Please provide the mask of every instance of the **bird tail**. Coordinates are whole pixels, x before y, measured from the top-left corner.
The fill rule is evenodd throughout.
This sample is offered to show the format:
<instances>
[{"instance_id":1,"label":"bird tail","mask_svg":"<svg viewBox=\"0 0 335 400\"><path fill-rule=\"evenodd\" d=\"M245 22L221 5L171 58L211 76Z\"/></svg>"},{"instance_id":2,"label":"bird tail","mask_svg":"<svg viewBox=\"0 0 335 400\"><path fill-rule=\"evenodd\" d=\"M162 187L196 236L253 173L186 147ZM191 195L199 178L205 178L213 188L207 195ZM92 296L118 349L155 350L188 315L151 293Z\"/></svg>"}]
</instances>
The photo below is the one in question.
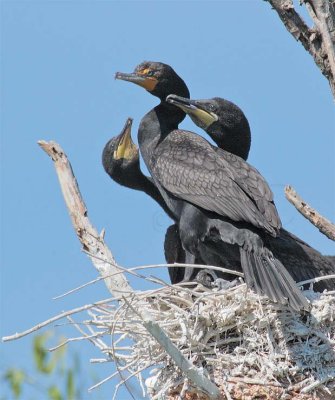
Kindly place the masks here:
<instances>
[{"instance_id":1,"label":"bird tail","mask_svg":"<svg viewBox=\"0 0 335 400\"><path fill-rule=\"evenodd\" d=\"M273 301L283 304L287 304L293 309L297 311L305 310L309 310L310 306L306 298L298 287L281 262L277 259L269 252L264 254L240 248L241 263L245 276L245 280L248 287L253 289L258 294L267 296Z\"/></svg>"}]
</instances>

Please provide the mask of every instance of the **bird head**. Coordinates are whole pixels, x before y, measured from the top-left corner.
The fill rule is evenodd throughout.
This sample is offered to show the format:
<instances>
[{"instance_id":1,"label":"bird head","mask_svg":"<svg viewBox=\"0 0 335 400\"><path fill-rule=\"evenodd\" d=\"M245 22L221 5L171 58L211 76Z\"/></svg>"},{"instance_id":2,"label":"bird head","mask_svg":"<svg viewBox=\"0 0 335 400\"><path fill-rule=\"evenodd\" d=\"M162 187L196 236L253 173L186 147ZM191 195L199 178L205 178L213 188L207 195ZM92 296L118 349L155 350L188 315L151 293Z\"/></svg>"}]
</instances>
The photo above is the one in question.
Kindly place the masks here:
<instances>
[{"instance_id":1,"label":"bird head","mask_svg":"<svg viewBox=\"0 0 335 400\"><path fill-rule=\"evenodd\" d=\"M132 119L128 118L121 132L118 136L114 137L108 141L104 148L102 155L102 161L104 169L110 176L113 180L119 181L119 177L122 171L123 176L133 166L139 167L139 153L138 148L132 140L131 135Z\"/></svg>"},{"instance_id":2,"label":"bird head","mask_svg":"<svg viewBox=\"0 0 335 400\"><path fill-rule=\"evenodd\" d=\"M132 73L127 73L117 72L114 77L117 79L128 81L136 84L146 89L148 92L164 101L169 94L174 93L187 98L189 97L189 91L185 83L173 69L172 67L166 64L159 62L145 61L138 65Z\"/></svg>"},{"instance_id":3,"label":"bird head","mask_svg":"<svg viewBox=\"0 0 335 400\"><path fill-rule=\"evenodd\" d=\"M237 105L227 100L217 97L210 99L193 100L170 94L165 101L178 107L188 114L195 124L207 132L219 147L246 160L250 149L251 141L251 134L248 121L243 112Z\"/></svg>"}]
</instances>

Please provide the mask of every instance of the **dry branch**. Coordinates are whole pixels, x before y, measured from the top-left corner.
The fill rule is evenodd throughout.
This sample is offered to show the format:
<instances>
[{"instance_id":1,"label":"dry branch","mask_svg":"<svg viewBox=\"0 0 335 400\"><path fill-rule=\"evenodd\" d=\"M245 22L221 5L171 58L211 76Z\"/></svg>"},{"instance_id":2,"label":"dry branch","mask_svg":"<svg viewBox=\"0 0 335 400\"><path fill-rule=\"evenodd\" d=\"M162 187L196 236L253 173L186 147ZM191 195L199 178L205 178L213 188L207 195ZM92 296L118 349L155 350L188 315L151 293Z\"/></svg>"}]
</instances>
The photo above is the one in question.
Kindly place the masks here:
<instances>
[{"instance_id":1,"label":"dry branch","mask_svg":"<svg viewBox=\"0 0 335 400\"><path fill-rule=\"evenodd\" d=\"M334 97L335 97L335 65L334 46L335 42L334 31L335 17L334 4L329 0L307 0L303 1L312 18L315 25L313 28L309 28L297 11L295 9L292 0L267 0L275 10L286 28L294 38L302 44L306 51L310 53L322 73L328 80Z\"/></svg>"},{"instance_id":2,"label":"dry branch","mask_svg":"<svg viewBox=\"0 0 335 400\"><path fill-rule=\"evenodd\" d=\"M296 192L291 186L285 186L285 195L289 202L294 205L297 210L315 226L319 229L320 232L324 234L330 239L335 241L335 225L322 216L314 209L305 202Z\"/></svg>"},{"instance_id":3,"label":"dry branch","mask_svg":"<svg viewBox=\"0 0 335 400\"><path fill-rule=\"evenodd\" d=\"M131 287L115 261L114 257L104 241L103 235L99 235L97 231L90 222L87 215L87 209L82 197L70 163L66 155L58 143L52 142L39 141L38 143L43 150L52 158L58 177L64 198L76 233L85 250L92 254L90 257L93 264L103 278L108 289L113 296L117 298L125 297L133 291ZM109 277L114 274L113 278Z\"/></svg>"},{"instance_id":4,"label":"dry branch","mask_svg":"<svg viewBox=\"0 0 335 400\"><path fill-rule=\"evenodd\" d=\"M53 317L36 325L29 329L22 332L13 334L13 335L2 337L2 341L4 342L9 341L16 340L37 331L46 326L59 320L69 316L89 309L97 306L100 304L105 304L107 303L116 300L113 298L109 299L107 299L97 302L93 304L90 304L83 306L64 312Z\"/></svg>"},{"instance_id":5,"label":"dry branch","mask_svg":"<svg viewBox=\"0 0 335 400\"><path fill-rule=\"evenodd\" d=\"M321 35L325 53L327 54L329 64L329 68L331 71L333 79L333 84L335 77L335 46L334 48L335 40L334 34L335 16L335 11L334 2L331 2L331 0L306 0L305 3L311 17Z\"/></svg>"},{"instance_id":6,"label":"dry branch","mask_svg":"<svg viewBox=\"0 0 335 400\"><path fill-rule=\"evenodd\" d=\"M201 391L205 392L213 399L219 398L220 392L216 386L197 368L180 351L172 342L155 320L148 310L143 313L133 307L128 301L136 295L124 276L124 272L129 272L142 279L151 279L117 265L112 254L104 242L103 235L99 235L87 217L87 210L81 194L69 160L60 146L54 142L39 141L39 145L53 160L67 207L74 227L78 237L90 259L104 280L107 287L114 297L65 312L55 316L23 332L2 338L3 341L15 340L38 330L60 319L85 310L95 319L91 322L93 327L101 328L101 324L95 317L94 312L87 310L101 311L99 307L105 306L109 302L117 299L122 304L128 305L134 312L134 316L140 316L141 323L170 357L186 377ZM95 332L88 322L84 322L90 332L88 335L75 321L70 320L83 336L79 338L68 339L63 345L72 341L88 340L98 347L101 351L113 357L116 363L118 358L124 359L120 353L117 357L116 351L121 350L117 346L111 348L103 343L99 337L110 336L110 332L118 334L110 327L101 331ZM127 364L123 369L127 370L131 375L122 380L116 387L118 388L133 376L137 376L141 382L141 372L150 365L145 365L132 371L131 365ZM129 329L125 334L136 342L136 330ZM92 389L111 379L116 374L114 374L95 385ZM106 307L101 314L111 316L112 307L109 311ZM136 324L136 320L130 320L131 327ZM117 321L117 317L115 322L109 319L114 325Z\"/></svg>"}]
</instances>

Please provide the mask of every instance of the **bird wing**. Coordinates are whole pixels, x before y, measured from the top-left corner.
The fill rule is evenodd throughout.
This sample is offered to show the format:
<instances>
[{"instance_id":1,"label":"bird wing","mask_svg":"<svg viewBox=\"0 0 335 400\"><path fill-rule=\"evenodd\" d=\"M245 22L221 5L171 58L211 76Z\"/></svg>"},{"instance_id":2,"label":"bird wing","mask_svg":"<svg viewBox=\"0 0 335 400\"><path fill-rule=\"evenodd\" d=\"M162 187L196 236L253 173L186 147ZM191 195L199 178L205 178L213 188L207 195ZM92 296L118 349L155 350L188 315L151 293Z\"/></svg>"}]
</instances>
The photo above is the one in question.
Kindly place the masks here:
<instances>
[{"instance_id":1,"label":"bird wing","mask_svg":"<svg viewBox=\"0 0 335 400\"><path fill-rule=\"evenodd\" d=\"M239 157L231 158L227 152L219 151L203 138L189 131L175 130L165 137L158 145L150 162L150 169L154 178L168 191L175 196L207 210L236 221L250 222L255 226L264 229L275 236L280 226L280 220L273 202L271 191L259 172Z\"/></svg>"},{"instance_id":2,"label":"bird wing","mask_svg":"<svg viewBox=\"0 0 335 400\"><path fill-rule=\"evenodd\" d=\"M277 229L281 229L281 223L273 198L273 194L269 186L264 178L257 169L252 166L243 159L218 147L214 147L214 149L220 157L223 157L234 170L234 180L252 199L256 204L258 209L265 217L270 224Z\"/></svg>"}]
</instances>

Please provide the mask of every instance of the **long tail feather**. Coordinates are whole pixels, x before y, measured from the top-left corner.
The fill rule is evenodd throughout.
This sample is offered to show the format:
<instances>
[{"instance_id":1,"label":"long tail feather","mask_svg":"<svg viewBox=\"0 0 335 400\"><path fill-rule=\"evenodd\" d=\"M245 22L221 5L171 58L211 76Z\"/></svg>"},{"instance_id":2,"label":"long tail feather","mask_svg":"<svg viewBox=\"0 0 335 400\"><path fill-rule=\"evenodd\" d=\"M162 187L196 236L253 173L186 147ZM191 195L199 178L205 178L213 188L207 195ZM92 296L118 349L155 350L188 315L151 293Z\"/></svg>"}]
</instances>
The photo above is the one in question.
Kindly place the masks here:
<instances>
[{"instance_id":1,"label":"long tail feather","mask_svg":"<svg viewBox=\"0 0 335 400\"><path fill-rule=\"evenodd\" d=\"M273 301L283 304L287 304L293 309L297 311L305 310L309 310L310 307L308 301L299 289L281 262L273 257L271 253L263 254L257 254L252 251L248 251L240 248L241 262L244 273L247 286L251 288L257 293L261 295L266 295Z\"/></svg>"}]
</instances>

